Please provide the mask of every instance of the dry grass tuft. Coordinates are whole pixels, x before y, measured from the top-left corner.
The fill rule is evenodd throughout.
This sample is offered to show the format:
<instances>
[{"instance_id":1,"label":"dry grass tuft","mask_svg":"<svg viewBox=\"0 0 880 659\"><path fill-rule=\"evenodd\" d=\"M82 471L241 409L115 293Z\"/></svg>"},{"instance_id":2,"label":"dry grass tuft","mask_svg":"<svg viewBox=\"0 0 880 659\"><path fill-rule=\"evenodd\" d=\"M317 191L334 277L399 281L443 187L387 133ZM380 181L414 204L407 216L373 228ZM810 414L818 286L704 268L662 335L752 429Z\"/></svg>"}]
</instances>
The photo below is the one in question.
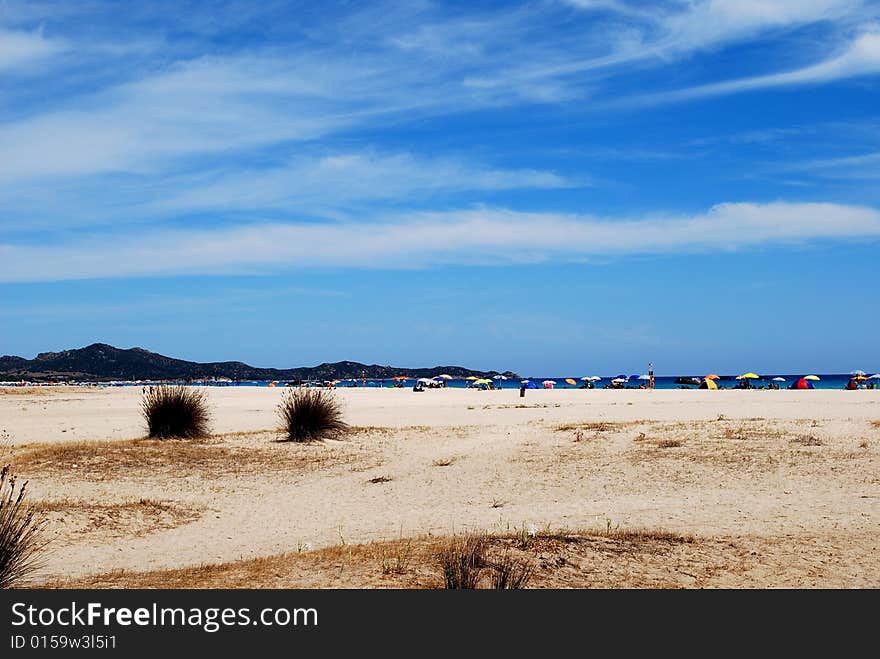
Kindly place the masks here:
<instances>
[{"instance_id":1,"label":"dry grass tuft","mask_svg":"<svg viewBox=\"0 0 880 659\"><path fill-rule=\"evenodd\" d=\"M450 540L438 555L437 559L442 575L445 588L450 589L475 589L480 581L481 571L486 565L485 556L487 540L486 535L474 533Z\"/></svg>"},{"instance_id":2,"label":"dry grass tuft","mask_svg":"<svg viewBox=\"0 0 880 659\"><path fill-rule=\"evenodd\" d=\"M158 439L174 438L189 439L206 437L209 433L210 414L208 410L207 395L204 389L182 386L160 385L148 387L142 397L142 413L147 425L148 437Z\"/></svg>"},{"instance_id":3,"label":"dry grass tuft","mask_svg":"<svg viewBox=\"0 0 880 659\"><path fill-rule=\"evenodd\" d=\"M880 420L874 420L870 422L873 428L874 427L876 429L880 429Z\"/></svg>"},{"instance_id":4,"label":"dry grass tuft","mask_svg":"<svg viewBox=\"0 0 880 659\"><path fill-rule=\"evenodd\" d=\"M24 502L28 482L18 485L10 465L5 465L0 471L0 589L9 588L23 582L38 565L39 554L46 544L41 533L44 525L43 517L36 508Z\"/></svg>"},{"instance_id":5,"label":"dry grass tuft","mask_svg":"<svg viewBox=\"0 0 880 659\"><path fill-rule=\"evenodd\" d=\"M501 556L491 564L492 573L490 582L493 589L510 590L524 589L533 575L534 569L532 565L528 560L514 557L508 548Z\"/></svg>"},{"instance_id":6,"label":"dry grass tuft","mask_svg":"<svg viewBox=\"0 0 880 659\"><path fill-rule=\"evenodd\" d=\"M296 388L286 390L278 407L278 413L281 419L281 430L284 436L282 441L297 442L317 441L338 436L346 432L348 427L343 419L340 405L332 390L317 388Z\"/></svg>"}]
</instances>

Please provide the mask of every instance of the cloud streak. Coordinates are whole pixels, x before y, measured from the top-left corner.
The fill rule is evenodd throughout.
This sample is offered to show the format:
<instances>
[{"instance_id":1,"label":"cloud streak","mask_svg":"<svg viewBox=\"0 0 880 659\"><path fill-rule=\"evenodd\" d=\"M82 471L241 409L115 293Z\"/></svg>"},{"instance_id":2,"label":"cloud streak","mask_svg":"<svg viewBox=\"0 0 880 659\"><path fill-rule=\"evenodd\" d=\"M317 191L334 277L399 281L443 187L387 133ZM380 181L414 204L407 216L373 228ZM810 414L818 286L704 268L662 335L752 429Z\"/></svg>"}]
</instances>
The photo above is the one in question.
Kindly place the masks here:
<instances>
[{"instance_id":1,"label":"cloud streak","mask_svg":"<svg viewBox=\"0 0 880 659\"><path fill-rule=\"evenodd\" d=\"M441 213L425 213L373 223L325 224L268 224L211 231L171 231L138 237L95 236L66 245L0 245L0 281L15 282L202 274L259 274L307 268L380 268L393 269L461 264L500 265L544 262L551 259L575 261L632 255L739 249L818 241L880 238L880 211L873 208L832 204L779 202L766 204L724 203L697 215L616 220L576 215L540 214L481 209Z\"/></svg>"},{"instance_id":2,"label":"cloud streak","mask_svg":"<svg viewBox=\"0 0 880 659\"><path fill-rule=\"evenodd\" d=\"M880 74L880 30L873 30L860 35L849 44L843 52L812 65L785 72L742 78L692 87L666 92L662 92L631 97L608 106L637 106L665 104L771 88L818 84L860 76Z\"/></svg>"}]
</instances>

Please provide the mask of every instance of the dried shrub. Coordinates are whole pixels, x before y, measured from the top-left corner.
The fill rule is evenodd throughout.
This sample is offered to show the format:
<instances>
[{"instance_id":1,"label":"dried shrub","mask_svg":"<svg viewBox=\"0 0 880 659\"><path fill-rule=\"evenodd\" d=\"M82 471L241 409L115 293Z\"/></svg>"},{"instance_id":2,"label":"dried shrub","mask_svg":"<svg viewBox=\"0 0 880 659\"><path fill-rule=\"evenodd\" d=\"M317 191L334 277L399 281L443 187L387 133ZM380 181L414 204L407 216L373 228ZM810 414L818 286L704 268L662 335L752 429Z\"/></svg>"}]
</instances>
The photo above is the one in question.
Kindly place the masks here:
<instances>
[{"instance_id":1,"label":"dried shrub","mask_svg":"<svg viewBox=\"0 0 880 659\"><path fill-rule=\"evenodd\" d=\"M478 534L469 534L463 537L454 539L438 554L438 562L443 575L445 589L476 589L480 578L481 571L486 565L485 557L486 543L486 535Z\"/></svg>"},{"instance_id":2,"label":"dried shrub","mask_svg":"<svg viewBox=\"0 0 880 659\"><path fill-rule=\"evenodd\" d=\"M818 438L814 436L804 435L792 439L789 443L795 443L800 444L804 446L822 446L823 442Z\"/></svg>"},{"instance_id":3,"label":"dried shrub","mask_svg":"<svg viewBox=\"0 0 880 659\"><path fill-rule=\"evenodd\" d=\"M24 503L27 481L17 487L16 479L9 464L0 469L0 589L12 587L26 578L28 574L36 568L39 553L45 544L40 533L44 523L42 515L34 508Z\"/></svg>"},{"instance_id":4,"label":"dried shrub","mask_svg":"<svg viewBox=\"0 0 880 659\"><path fill-rule=\"evenodd\" d=\"M299 442L318 441L345 433L349 426L343 421L341 408L333 392L329 389L309 388L297 388L286 390L278 407L278 412L281 419L281 430L284 436L284 441Z\"/></svg>"},{"instance_id":5,"label":"dried shrub","mask_svg":"<svg viewBox=\"0 0 880 659\"><path fill-rule=\"evenodd\" d=\"M513 557L508 550L503 555L491 565L492 570L491 585L493 589L524 589L533 574L533 567L529 562Z\"/></svg>"},{"instance_id":6,"label":"dried shrub","mask_svg":"<svg viewBox=\"0 0 880 659\"><path fill-rule=\"evenodd\" d=\"M149 386L142 396L142 413L147 424L149 437L158 439L177 438L184 439L206 437L209 433L210 414L208 409L207 396L204 390L191 387L175 385Z\"/></svg>"},{"instance_id":7,"label":"dried shrub","mask_svg":"<svg viewBox=\"0 0 880 659\"><path fill-rule=\"evenodd\" d=\"M657 443L657 447L662 449L669 448L677 448L682 446L682 441L676 440L666 439L668 440L662 440Z\"/></svg>"}]
</instances>

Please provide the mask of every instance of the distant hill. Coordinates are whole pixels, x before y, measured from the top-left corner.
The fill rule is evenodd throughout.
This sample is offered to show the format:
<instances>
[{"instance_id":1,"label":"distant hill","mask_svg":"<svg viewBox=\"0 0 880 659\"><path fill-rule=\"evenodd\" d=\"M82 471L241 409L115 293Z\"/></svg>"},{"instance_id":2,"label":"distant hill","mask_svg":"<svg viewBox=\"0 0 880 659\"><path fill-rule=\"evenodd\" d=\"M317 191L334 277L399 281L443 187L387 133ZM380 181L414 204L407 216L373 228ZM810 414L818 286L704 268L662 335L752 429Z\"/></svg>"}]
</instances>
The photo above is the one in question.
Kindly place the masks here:
<instances>
[{"instance_id":1,"label":"distant hill","mask_svg":"<svg viewBox=\"0 0 880 659\"><path fill-rule=\"evenodd\" d=\"M428 368L402 368L378 365L368 365L350 361L321 364L317 366L285 369L253 367L238 361L204 363L192 362L164 356L141 348L121 349L106 344L96 343L80 349L40 353L33 361L15 356L0 356L0 381L99 380L196 380L212 378L228 378L234 380L324 380L352 378L382 379L402 375L413 377L431 377L444 373L457 377L466 377L471 375L489 377L497 371L479 371L457 366L439 366ZM505 372L506 376L517 377L515 373Z\"/></svg>"}]
</instances>

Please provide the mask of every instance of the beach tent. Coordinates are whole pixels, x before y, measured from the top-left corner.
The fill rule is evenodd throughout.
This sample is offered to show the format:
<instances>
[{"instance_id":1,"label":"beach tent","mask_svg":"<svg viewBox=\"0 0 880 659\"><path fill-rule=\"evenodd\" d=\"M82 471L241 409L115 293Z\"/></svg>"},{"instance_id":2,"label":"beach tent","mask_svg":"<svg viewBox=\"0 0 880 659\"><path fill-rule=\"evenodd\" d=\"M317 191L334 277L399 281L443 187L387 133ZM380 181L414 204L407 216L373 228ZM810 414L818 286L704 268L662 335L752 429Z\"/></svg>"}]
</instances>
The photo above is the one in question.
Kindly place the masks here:
<instances>
[{"instance_id":1,"label":"beach tent","mask_svg":"<svg viewBox=\"0 0 880 659\"><path fill-rule=\"evenodd\" d=\"M542 384L545 389L550 389L554 388L556 384L556 380L546 380L542 382Z\"/></svg>"},{"instance_id":2,"label":"beach tent","mask_svg":"<svg viewBox=\"0 0 880 659\"><path fill-rule=\"evenodd\" d=\"M712 379L704 379L702 383L700 384L699 389L715 390L719 389L716 382Z\"/></svg>"},{"instance_id":3,"label":"beach tent","mask_svg":"<svg viewBox=\"0 0 880 659\"><path fill-rule=\"evenodd\" d=\"M804 378L800 378L795 382L791 385L791 389L815 389L811 381Z\"/></svg>"}]
</instances>

